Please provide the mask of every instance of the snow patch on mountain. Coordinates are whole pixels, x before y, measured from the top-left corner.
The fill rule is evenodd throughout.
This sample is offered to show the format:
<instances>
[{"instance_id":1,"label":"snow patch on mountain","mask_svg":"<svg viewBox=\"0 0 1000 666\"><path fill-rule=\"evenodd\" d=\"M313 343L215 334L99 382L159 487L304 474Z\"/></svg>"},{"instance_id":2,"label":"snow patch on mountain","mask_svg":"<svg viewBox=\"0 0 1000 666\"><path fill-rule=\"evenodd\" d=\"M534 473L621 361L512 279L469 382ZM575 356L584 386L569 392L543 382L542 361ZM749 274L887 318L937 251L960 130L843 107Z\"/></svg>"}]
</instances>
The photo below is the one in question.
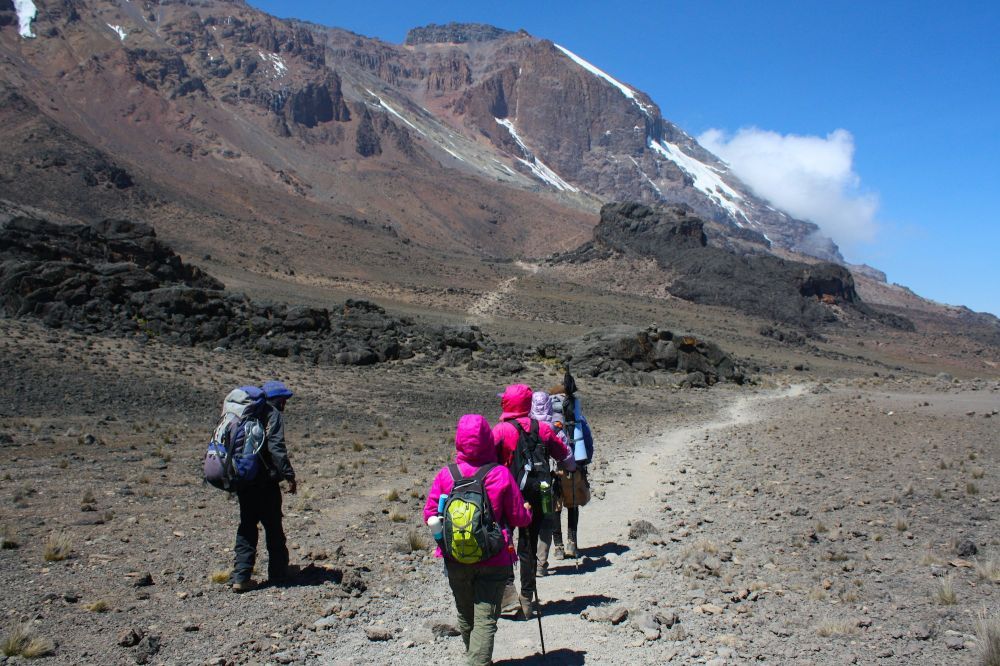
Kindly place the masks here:
<instances>
[{"instance_id":1,"label":"snow patch on mountain","mask_svg":"<svg viewBox=\"0 0 1000 666\"><path fill-rule=\"evenodd\" d=\"M695 188L703 193L728 212L735 222L738 215L749 221L749 216L736 202L744 200L742 195L723 181L716 170L712 167L684 153L679 146L663 140L655 142L651 137L648 141L648 146L676 164L693 179Z\"/></svg>"},{"instance_id":2,"label":"snow patch on mountain","mask_svg":"<svg viewBox=\"0 0 1000 666\"><path fill-rule=\"evenodd\" d=\"M515 141L529 159L516 158L527 166L536 177L561 191L579 192L578 188L566 182L558 174L543 163L533 154L520 137L512 122L508 119L494 118L498 124L506 128Z\"/></svg>"},{"instance_id":3,"label":"snow patch on mountain","mask_svg":"<svg viewBox=\"0 0 1000 666\"><path fill-rule=\"evenodd\" d=\"M31 29L31 22L36 18L37 12L37 8L32 0L14 0L14 4L18 19L20 36L24 38L34 38L35 36Z\"/></svg>"},{"instance_id":4,"label":"snow patch on mountain","mask_svg":"<svg viewBox=\"0 0 1000 666\"><path fill-rule=\"evenodd\" d=\"M638 163L632 156L628 156L629 158L636 167L640 174L656 192L662 198L663 194L661 190L649 176L643 170Z\"/></svg>"},{"instance_id":5,"label":"snow patch on mountain","mask_svg":"<svg viewBox=\"0 0 1000 666\"><path fill-rule=\"evenodd\" d=\"M119 25L114 25L107 23L106 25L113 31L116 33L121 41L124 41L128 33Z\"/></svg>"},{"instance_id":6,"label":"snow patch on mountain","mask_svg":"<svg viewBox=\"0 0 1000 666\"><path fill-rule=\"evenodd\" d=\"M262 61L270 63L274 70L274 78L277 78L283 75L287 72L287 66L282 57L276 54L266 54L261 51L257 51Z\"/></svg>"},{"instance_id":7,"label":"snow patch on mountain","mask_svg":"<svg viewBox=\"0 0 1000 666\"><path fill-rule=\"evenodd\" d=\"M425 134L423 131L402 115L395 109L384 101L381 97L374 93L369 89L364 89L376 99L379 105L391 114L413 129L417 131L421 134Z\"/></svg>"},{"instance_id":8,"label":"snow patch on mountain","mask_svg":"<svg viewBox=\"0 0 1000 666\"><path fill-rule=\"evenodd\" d=\"M592 64L588 62L562 46L555 44L555 47L562 52L577 64L596 76L606 81L621 91L623 95L637 105L643 112L646 116L651 116L651 111L649 106L642 103L636 97L635 91Z\"/></svg>"}]
</instances>

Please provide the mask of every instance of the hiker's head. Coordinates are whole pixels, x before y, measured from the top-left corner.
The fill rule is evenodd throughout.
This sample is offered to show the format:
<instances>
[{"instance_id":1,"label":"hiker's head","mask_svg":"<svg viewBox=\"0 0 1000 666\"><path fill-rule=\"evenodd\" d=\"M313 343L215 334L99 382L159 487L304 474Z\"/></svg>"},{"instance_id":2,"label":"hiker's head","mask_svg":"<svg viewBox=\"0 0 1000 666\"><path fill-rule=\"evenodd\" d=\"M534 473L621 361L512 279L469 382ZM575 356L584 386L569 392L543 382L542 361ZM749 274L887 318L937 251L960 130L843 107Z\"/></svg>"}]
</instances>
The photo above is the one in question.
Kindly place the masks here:
<instances>
[{"instance_id":1,"label":"hiker's head","mask_svg":"<svg viewBox=\"0 0 1000 666\"><path fill-rule=\"evenodd\" d=\"M287 401L294 393L289 389L281 381L273 380L263 383L262 389L267 400L273 404L279 411L284 411L285 405Z\"/></svg>"},{"instance_id":2,"label":"hiker's head","mask_svg":"<svg viewBox=\"0 0 1000 666\"><path fill-rule=\"evenodd\" d=\"M528 416L532 402L532 391L530 387L524 384L507 385L501 399L502 412L501 419L504 420L517 417Z\"/></svg>"},{"instance_id":3,"label":"hiker's head","mask_svg":"<svg viewBox=\"0 0 1000 666\"><path fill-rule=\"evenodd\" d=\"M543 391L535 391L532 395L532 401L529 416L533 419L540 421L551 422L553 414L552 404L552 400L549 394Z\"/></svg>"},{"instance_id":4,"label":"hiker's head","mask_svg":"<svg viewBox=\"0 0 1000 666\"><path fill-rule=\"evenodd\" d=\"M484 416L476 414L465 414L458 421L455 434L456 460L477 466L496 461L496 451L490 425Z\"/></svg>"}]
</instances>

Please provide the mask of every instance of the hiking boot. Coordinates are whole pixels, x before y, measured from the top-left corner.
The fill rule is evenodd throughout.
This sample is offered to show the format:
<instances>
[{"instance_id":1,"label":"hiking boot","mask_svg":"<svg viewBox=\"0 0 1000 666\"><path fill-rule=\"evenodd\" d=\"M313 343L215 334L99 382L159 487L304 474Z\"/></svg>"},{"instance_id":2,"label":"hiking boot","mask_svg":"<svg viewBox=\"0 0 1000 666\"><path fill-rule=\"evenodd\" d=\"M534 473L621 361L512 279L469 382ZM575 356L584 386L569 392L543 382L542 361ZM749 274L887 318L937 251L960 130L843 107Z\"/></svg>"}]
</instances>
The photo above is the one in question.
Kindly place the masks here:
<instances>
[{"instance_id":1,"label":"hiking boot","mask_svg":"<svg viewBox=\"0 0 1000 666\"><path fill-rule=\"evenodd\" d=\"M565 547L565 556L568 558L576 558L578 554L577 549L577 535L576 530L570 530L567 536Z\"/></svg>"},{"instance_id":2,"label":"hiking boot","mask_svg":"<svg viewBox=\"0 0 1000 666\"><path fill-rule=\"evenodd\" d=\"M512 614L518 612L520 608L516 587L512 584L508 584L505 588L501 604L501 610L502 614Z\"/></svg>"},{"instance_id":3,"label":"hiking boot","mask_svg":"<svg viewBox=\"0 0 1000 666\"><path fill-rule=\"evenodd\" d=\"M563 545L559 544L554 547L553 555L553 559L557 560L561 560L565 559L565 553Z\"/></svg>"},{"instance_id":4,"label":"hiking boot","mask_svg":"<svg viewBox=\"0 0 1000 666\"><path fill-rule=\"evenodd\" d=\"M234 593L241 594L252 590L255 588L255 584L253 580L247 580L243 581L237 581L232 584L231 588Z\"/></svg>"},{"instance_id":5,"label":"hiking boot","mask_svg":"<svg viewBox=\"0 0 1000 666\"><path fill-rule=\"evenodd\" d=\"M538 563L536 567L536 577L543 577L548 575L548 565L545 563Z\"/></svg>"},{"instance_id":6,"label":"hiking boot","mask_svg":"<svg viewBox=\"0 0 1000 666\"><path fill-rule=\"evenodd\" d=\"M526 620L533 618L537 615L538 606L534 599L519 594L518 600L522 618Z\"/></svg>"}]
</instances>

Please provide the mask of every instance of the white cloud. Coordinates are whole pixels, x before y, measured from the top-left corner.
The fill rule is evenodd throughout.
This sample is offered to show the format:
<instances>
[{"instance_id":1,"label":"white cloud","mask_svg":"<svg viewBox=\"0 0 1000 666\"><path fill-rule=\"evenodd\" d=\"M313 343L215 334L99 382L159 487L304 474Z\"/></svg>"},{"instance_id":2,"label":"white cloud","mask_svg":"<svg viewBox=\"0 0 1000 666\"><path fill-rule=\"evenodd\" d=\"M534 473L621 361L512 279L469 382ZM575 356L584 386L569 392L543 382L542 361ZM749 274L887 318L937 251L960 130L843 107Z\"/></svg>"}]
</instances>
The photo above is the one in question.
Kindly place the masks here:
<instances>
[{"instance_id":1,"label":"white cloud","mask_svg":"<svg viewBox=\"0 0 1000 666\"><path fill-rule=\"evenodd\" d=\"M710 129L698 137L698 141L707 149L726 161L734 174L746 183L755 193L793 216L814 222L839 245L848 246L874 241L877 230L875 215L879 205L877 195L860 191L860 179L853 169L854 140L850 132L839 128L825 137L789 135L753 128L745 128L730 136L721 130Z\"/></svg>"}]
</instances>

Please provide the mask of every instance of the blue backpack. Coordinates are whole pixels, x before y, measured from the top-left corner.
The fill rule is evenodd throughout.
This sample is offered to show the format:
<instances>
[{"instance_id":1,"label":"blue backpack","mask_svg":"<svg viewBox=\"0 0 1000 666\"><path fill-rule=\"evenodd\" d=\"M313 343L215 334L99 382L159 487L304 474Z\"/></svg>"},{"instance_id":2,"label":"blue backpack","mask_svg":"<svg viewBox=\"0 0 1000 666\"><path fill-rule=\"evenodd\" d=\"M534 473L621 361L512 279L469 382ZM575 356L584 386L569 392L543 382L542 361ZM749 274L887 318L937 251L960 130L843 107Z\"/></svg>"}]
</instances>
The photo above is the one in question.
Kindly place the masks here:
<instances>
[{"instance_id":1,"label":"blue backpack","mask_svg":"<svg viewBox=\"0 0 1000 666\"><path fill-rule=\"evenodd\" d=\"M266 397L262 390L253 386L245 386L230 391L224 402L221 419L213 433L204 461L204 480L215 487L231 492L241 490L257 477L262 463L259 454L266 440L266 431L261 419L266 405Z\"/></svg>"}]
</instances>

